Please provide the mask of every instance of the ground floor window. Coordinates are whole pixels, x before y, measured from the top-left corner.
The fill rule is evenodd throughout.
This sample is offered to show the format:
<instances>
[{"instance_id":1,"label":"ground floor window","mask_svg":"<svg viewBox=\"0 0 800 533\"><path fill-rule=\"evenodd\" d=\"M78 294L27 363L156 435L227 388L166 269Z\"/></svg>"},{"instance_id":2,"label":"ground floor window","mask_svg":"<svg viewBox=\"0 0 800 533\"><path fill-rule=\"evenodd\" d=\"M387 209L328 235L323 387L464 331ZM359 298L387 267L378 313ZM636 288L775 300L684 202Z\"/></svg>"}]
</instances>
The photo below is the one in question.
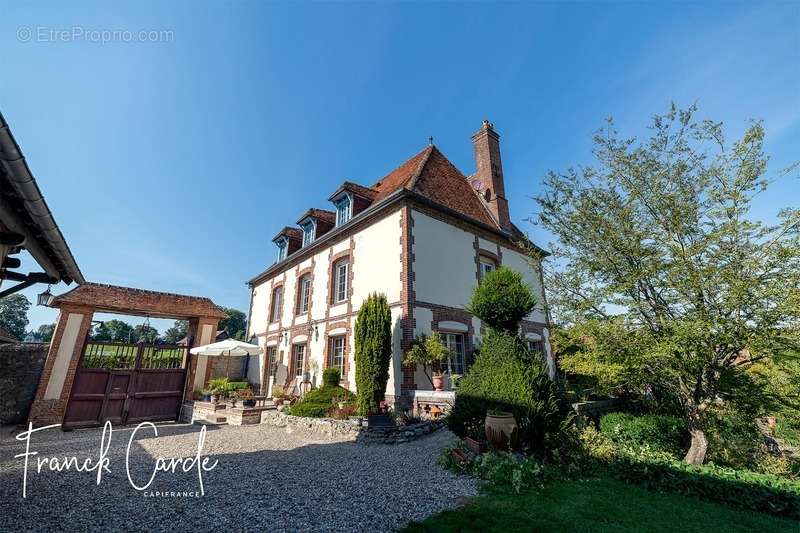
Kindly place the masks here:
<instances>
[{"instance_id":1,"label":"ground floor window","mask_svg":"<svg viewBox=\"0 0 800 533\"><path fill-rule=\"evenodd\" d=\"M539 340L532 340L527 342L527 346L530 352L534 354L538 354L539 356L543 358L545 354L543 342Z\"/></svg>"},{"instance_id":2,"label":"ground floor window","mask_svg":"<svg viewBox=\"0 0 800 533\"><path fill-rule=\"evenodd\" d=\"M464 375L465 369L465 357L464 338L463 334L451 333L439 333L443 344L454 354L448 361L448 369L454 374Z\"/></svg>"},{"instance_id":3,"label":"ground floor window","mask_svg":"<svg viewBox=\"0 0 800 533\"><path fill-rule=\"evenodd\" d=\"M344 365L345 343L345 337L342 336L338 337L333 337L330 339L330 343L328 367L333 368L339 368L343 377L344 375Z\"/></svg>"},{"instance_id":4,"label":"ground floor window","mask_svg":"<svg viewBox=\"0 0 800 533\"><path fill-rule=\"evenodd\" d=\"M277 370L277 348L274 346L266 348L266 355L268 367L269 377L275 377Z\"/></svg>"},{"instance_id":5,"label":"ground floor window","mask_svg":"<svg viewBox=\"0 0 800 533\"><path fill-rule=\"evenodd\" d=\"M306 348L306 344L296 344L293 348L293 361L294 375L299 378L303 377L304 365L304 360Z\"/></svg>"}]
</instances>

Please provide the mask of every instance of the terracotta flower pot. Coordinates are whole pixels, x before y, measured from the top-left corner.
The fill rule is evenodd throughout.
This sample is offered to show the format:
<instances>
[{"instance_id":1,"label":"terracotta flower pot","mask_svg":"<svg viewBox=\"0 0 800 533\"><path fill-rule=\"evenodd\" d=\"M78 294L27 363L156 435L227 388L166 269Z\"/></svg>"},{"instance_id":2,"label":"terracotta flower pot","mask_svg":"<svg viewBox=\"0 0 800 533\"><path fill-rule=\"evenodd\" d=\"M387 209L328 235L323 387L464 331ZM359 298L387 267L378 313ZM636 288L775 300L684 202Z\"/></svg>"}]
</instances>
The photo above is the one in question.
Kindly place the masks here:
<instances>
[{"instance_id":1,"label":"terracotta flower pot","mask_svg":"<svg viewBox=\"0 0 800 533\"><path fill-rule=\"evenodd\" d=\"M515 449L518 444L518 427L513 414L504 412L499 412L492 414L488 412L485 421L485 432L489 443L492 448L502 450Z\"/></svg>"},{"instance_id":2,"label":"terracotta flower pot","mask_svg":"<svg viewBox=\"0 0 800 533\"><path fill-rule=\"evenodd\" d=\"M435 390L439 391L443 390L444 382L443 376L439 375L440 376L433 376L432 379L433 385L435 389Z\"/></svg>"}]
</instances>

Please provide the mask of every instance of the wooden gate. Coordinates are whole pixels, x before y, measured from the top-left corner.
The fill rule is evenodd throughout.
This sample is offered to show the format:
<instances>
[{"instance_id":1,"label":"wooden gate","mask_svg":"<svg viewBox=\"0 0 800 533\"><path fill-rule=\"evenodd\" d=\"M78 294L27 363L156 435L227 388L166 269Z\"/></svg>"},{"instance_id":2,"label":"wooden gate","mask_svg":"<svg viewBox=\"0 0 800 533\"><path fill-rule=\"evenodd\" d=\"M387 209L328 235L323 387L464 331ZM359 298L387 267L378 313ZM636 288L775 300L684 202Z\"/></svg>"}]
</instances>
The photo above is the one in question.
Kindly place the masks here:
<instances>
[{"instance_id":1,"label":"wooden gate","mask_svg":"<svg viewBox=\"0 0 800 533\"><path fill-rule=\"evenodd\" d=\"M174 345L127 344L89 341L85 346L75 378L63 423L64 428L84 427L101 425L107 420L116 425L146 421L177 420L181 408L186 371L187 347Z\"/></svg>"}]
</instances>

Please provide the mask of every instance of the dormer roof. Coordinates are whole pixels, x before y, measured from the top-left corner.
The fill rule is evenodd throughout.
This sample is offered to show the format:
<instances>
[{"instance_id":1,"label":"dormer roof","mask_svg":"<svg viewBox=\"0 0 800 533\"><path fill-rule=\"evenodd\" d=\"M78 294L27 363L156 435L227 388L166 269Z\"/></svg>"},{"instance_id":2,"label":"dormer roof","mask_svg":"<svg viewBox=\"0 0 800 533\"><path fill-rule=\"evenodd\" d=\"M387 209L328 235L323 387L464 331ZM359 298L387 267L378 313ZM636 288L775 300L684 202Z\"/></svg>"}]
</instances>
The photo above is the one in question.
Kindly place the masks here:
<instances>
[{"instance_id":1,"label":"dormer roof","mask_svg":"<svg viewBox=\"0 0 800 533\"><path fill-rule=\"evenodd\" d=\"M349 181L345 181L328 199L332 201L343 192L350 192L355 195L371 201L375 199L378 194L376 190Z\"/></svg>"},{"instance_id":2,"label":"dormer roof","mask_svg":"<svg viewBox=\"0 0 800 533\"><path fill-rule=\"evenodd\" d=\"M335 212L315 208L311 208L303 214L297 222L299 225L309 218L313 218L330 224L335 224L336 216Z\"/></svg>"}]
</instances>

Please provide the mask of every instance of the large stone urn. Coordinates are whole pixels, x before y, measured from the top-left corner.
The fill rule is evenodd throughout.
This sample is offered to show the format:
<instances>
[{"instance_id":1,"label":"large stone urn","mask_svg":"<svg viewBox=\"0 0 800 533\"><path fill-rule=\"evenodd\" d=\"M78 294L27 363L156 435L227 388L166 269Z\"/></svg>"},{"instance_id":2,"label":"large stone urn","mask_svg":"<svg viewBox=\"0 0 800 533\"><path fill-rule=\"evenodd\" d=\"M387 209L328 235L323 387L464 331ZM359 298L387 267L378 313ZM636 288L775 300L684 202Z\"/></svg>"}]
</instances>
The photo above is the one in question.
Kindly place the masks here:
<instances>
[{"instance_id":1,"label":"large stone urn","mask_svg":"<svg viewBox=\"0 0 800 533\"><path fill-rule=\"evenodd\" d=\"M515 419L512 413L495 411L488 411L485 421L485 434L490 445L493 449L500 450L504 450L515 449L518 444L518 427Z\"/></svg>"}]
</instances>

